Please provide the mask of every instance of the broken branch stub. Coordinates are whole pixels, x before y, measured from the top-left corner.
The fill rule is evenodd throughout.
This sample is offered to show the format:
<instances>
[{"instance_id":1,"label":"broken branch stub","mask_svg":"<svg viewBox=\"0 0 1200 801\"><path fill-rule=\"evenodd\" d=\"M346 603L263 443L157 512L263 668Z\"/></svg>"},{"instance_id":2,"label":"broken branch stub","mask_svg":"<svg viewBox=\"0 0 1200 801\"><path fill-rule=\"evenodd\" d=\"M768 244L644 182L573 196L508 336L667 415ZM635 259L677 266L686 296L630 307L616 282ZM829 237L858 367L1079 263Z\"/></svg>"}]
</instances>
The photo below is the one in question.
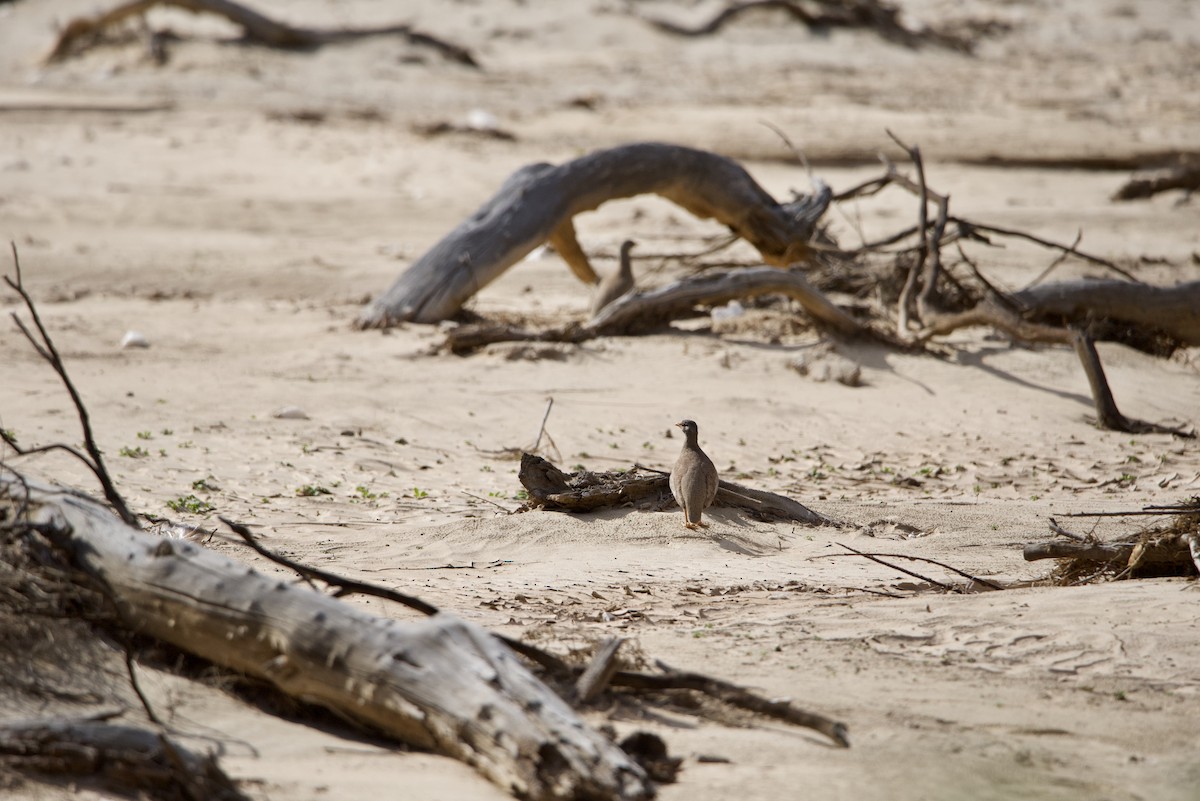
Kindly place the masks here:
<instances>
[{"instance_id":1,"label":"broken branch stub","mask_svg":"<svg viewBox=\"0 0 1200 801\"><path fill-rule=\"evenodd\" d=\"M795 203L779 204L735 161L707 151L661 143L635 143L595 152L556 166L544 163L526 165L508 178L497 193L400 275L393 285L365 308L356 322L359 328L379 328L402 322L435 323L455 315L471 297L548 239L561 246L575 241L570 219L610 200L652 193L671 201L701 219L715 218L757 249L767 264L783 267L804 259L809 251L807 243L832 194L827 187ZM581 249L569 246L565 255L573 272L586 283L595 283L595 274Z\"/></svg>"},{"instance_id":2,"label":"broken branch stub","mask_svg":"<svg viewBox=\"0 0 1200 801\"><path fill-rule=\"evenodd\" d=\"M530 673L509 649L479 626L443 613L413 624L380 618L304 586L279 580L191 542L156 537L122 524L102 505L83 496L32 482L9 470L0 472L0 519L20 520L52 541L83 574L100 581L130 628L214 663L268 681L289 696L328 708L406 743L459 759L518 797L541 801L564 799L649 799L655 791L642 769L610 741L584 723L562 699Z\"/></svg>"}]
</instances>

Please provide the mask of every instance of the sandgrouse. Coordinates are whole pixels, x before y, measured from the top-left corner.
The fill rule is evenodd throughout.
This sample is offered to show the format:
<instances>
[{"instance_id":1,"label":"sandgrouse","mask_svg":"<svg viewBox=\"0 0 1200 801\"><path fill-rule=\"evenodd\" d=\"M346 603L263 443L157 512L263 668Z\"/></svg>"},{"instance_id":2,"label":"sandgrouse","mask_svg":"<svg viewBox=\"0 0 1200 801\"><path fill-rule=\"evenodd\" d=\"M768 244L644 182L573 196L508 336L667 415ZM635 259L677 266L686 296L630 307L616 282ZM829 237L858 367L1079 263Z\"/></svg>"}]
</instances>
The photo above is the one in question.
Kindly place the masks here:
<instances>
[{"instance_id":1,"label":"sandgrouse","mask_svg":"<svg viewBox=\"0 0 1200 801\"><path fill-rule=\"evenodd\" d=\"M620 263L619 268L602 279L595 293L592 304L591 313L594 318L603 308L635 287L635 283L631 266L630 250L636 245L632 240L625 240L620 247Z\"/></svg>"},{"instance_id":2,"label":"sandgrouse","mask_svg":"<svg viewBox=\"0 0 1200 801\"><path fill-rule=\"evenodd\" d=\"M686 528L708 527L701 519L703 511L713 503L717 493L719 480L716 468L710 458L703 452L698 443L698 426L694 421L686 420L674 424L685 433L685 442L670 474L669 485L674 497L684 514Z\"/></svg>"}]
</instances>

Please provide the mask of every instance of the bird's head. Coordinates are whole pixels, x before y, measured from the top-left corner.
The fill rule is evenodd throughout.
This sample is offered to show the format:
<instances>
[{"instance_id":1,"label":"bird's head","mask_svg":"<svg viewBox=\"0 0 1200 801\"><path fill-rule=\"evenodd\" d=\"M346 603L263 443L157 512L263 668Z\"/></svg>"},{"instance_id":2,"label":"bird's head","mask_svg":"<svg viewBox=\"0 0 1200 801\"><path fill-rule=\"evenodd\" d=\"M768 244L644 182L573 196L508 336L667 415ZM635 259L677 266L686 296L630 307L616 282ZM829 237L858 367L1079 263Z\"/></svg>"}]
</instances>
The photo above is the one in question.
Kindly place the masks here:
<instances>
[{"instance_id":1,"label":"bird's head","mask_svg":"<svg viewBox=\"0 0 1200 801\"><path fill-rule=\"evenodd\" d=\"M698 426L693 420L684 420L675 424L676 427L681 429L689 439L698 435Z\"/></svg>"}]
</instances>

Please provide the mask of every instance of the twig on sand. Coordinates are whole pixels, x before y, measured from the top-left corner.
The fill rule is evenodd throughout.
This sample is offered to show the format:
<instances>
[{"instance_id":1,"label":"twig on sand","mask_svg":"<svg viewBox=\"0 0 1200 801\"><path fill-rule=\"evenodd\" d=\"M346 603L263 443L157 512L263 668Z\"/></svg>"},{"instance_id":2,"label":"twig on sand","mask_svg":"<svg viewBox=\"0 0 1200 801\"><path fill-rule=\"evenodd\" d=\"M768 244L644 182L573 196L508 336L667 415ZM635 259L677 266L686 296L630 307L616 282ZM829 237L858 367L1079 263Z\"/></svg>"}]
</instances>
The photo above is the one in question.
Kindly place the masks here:
<instances>
[{"instance_id":1,"label":"twig on sand","mask_svg":"<svg viewBox=\"0 0 1200 801\"><path fill-rule=\"evenodd\" d=\"M16 242L10 242L14 265L15 279L4 275L4 282L20 296L29 312L38 334L37 338L14 311L11 315L20 330L41 358L47 362L59 377L67 391L77 412L83 434L86 456L70 446L59 444L24 450L7 431L0 431L0 437L21 456L52 450L63 450L79 458L95 476L100 483L106 499L125 523L134 528L140 528L140 520L130 509L117 489L107 469L101 452L95 440L88 411L68 374L62 358L42 322L33 299L24 287Z\"/></svg>"}]
</instances>

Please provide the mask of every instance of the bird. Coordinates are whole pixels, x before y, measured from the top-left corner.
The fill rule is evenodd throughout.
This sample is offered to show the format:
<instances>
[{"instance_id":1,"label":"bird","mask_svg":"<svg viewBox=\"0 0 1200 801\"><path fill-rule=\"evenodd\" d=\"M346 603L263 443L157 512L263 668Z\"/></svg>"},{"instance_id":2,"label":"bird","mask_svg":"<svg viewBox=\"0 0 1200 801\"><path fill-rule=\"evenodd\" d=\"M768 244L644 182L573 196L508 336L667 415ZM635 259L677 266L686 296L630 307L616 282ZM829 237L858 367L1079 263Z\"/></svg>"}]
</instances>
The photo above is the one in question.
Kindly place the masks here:
<instances>
[{"instance_id":1,"label":"bird","mask_svg":"<svg viewBox=\"0 0 1200 801\"><path fill-rule=\"evenodd\" d=\"M684 432L685 442L670 474L669 485L674 498L684 513L686 529L709 526L701 520L703 511L713 503L717 493L719 481L715 465L698 444L698 426L693 420L684 420L674 425Z\"/></svg>"},{"instance_id":2,"label":"bird","mask_svg":"<svg viewBox=\"0 0 1200 801\"><path fill-rule=\"evenodd\" d=\"M595 317L603 308L635 287L635 283L631 266L630 250L637 244L631 240L625 240L620 247L620 264L618 269L601 280L594 295L590 314Z\"/></svg>"}]
</instances>

